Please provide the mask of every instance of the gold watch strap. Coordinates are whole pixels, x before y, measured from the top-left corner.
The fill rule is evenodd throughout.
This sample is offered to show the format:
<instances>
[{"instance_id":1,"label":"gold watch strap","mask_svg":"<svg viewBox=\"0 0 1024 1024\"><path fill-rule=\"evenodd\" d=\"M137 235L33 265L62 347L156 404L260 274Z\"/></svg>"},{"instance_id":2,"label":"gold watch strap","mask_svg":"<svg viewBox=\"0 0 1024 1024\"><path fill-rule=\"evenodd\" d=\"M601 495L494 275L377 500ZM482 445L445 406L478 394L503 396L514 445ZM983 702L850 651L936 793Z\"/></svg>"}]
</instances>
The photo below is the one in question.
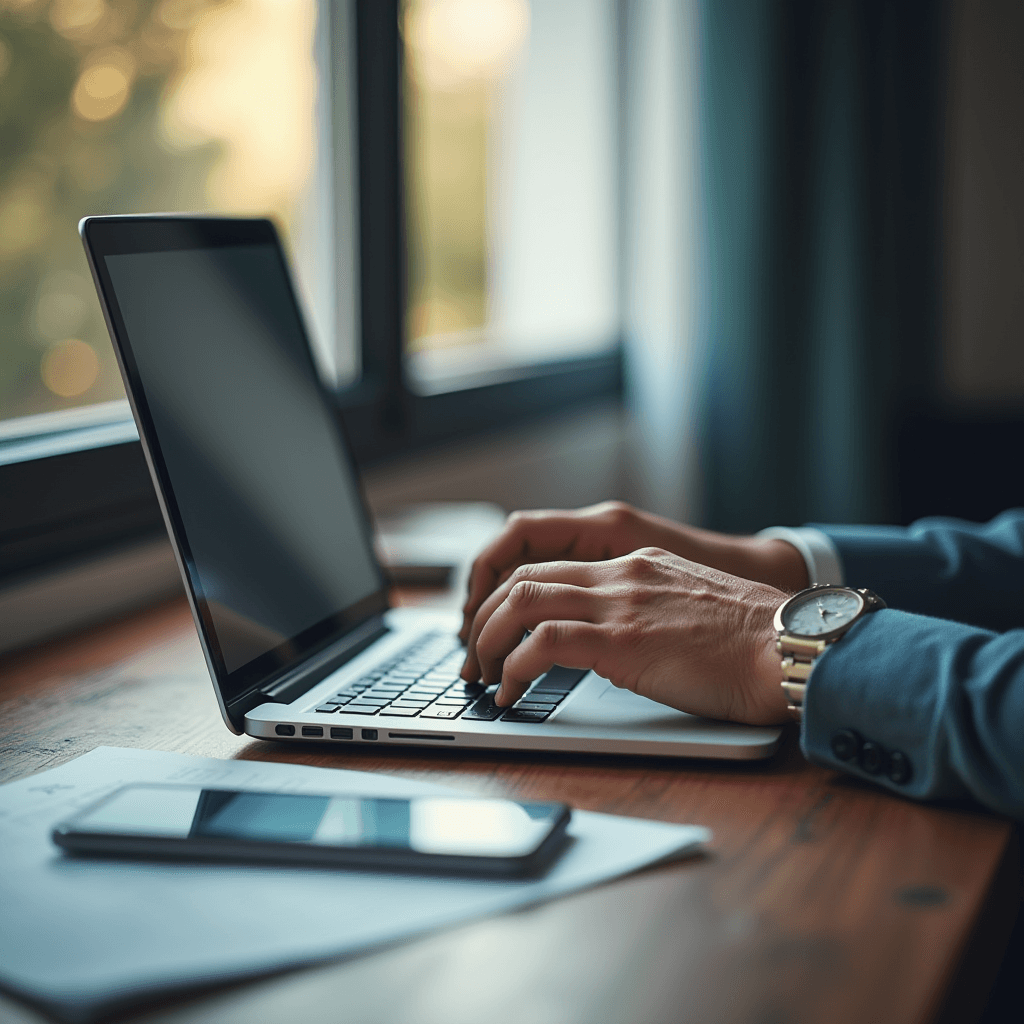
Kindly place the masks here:
<instances>
[{"instance_id":1,"label":"gold watch strap","mask_svg":"<svg viewBox=\"0 0 1024 1024\"><path fill-rule=\"evenodd\" d=\"M805 639L784 635L777 638L776 647L782 658L783 681L781 685L788 698L787 710L796 721L801 721L807 681L813 668L815 659L821 655L828 645L825 641Z\"/></svg>"},{"instance_id":2,"label":"gold watch strap","mask_svg":"<svg viewBox=\"0 0 1024 1024\"><path fill-rule=\"evenodd\" d=\"M885 602L875 593L865 588L855 590L863 599L864 605L860 613L838 635L834 635L828 640L796 637L784 633L782 615L788 601L781 606L776 614L775 624L777 632L776 650L782 655L783 680L781 684L788 700L787 709L795 721L801 721L807 683L817 658L833 643L842 638L861 616L886 608ZM817 585L790 597L790 601L805 595L810 591L831 588Z\"/></svg>"}]
</instances>

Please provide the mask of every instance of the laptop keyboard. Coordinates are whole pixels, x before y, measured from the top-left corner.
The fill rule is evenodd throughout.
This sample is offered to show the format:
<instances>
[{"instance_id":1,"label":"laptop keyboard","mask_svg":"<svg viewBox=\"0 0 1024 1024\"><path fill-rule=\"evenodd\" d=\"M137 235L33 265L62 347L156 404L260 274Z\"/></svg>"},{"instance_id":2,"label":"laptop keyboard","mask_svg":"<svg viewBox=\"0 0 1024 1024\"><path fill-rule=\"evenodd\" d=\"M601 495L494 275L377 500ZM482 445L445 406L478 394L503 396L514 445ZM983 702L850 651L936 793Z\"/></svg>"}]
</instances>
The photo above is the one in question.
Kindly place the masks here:
<instances>
[{"instance_id":1,"label":"laptop keyboard","mask_svg":"<svg viewBox=\"0 0 1024 1024\"><path fill-rule=\"evenodd\" d=\"M404 650L395 658L345 686L314 710L322 714L343 713L383 718L415 718L441 720L506 721L525 724L543 722L569 694L587 671L556 667L537 681L518 703L510 708L499 707L479 683L464 683L459 674L466 654L456 638L446 634L428 634Z\"/></svg>"}]
</instances>

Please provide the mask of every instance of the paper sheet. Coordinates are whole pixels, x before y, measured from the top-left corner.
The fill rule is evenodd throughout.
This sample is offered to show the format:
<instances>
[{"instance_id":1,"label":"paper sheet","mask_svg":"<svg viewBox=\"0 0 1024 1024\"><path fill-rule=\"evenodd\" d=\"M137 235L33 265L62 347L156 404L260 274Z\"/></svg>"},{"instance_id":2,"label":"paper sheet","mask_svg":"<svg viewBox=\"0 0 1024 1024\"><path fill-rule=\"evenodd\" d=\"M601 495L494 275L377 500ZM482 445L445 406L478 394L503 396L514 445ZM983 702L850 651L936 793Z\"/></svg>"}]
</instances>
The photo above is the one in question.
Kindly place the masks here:
<instances>
[{"instance_id":1,"label":"paper sheet","mask_svg":"<svg viewBox=\"0 0 1024 1024\"><path fill-rule=\"evenodd\" d=\"M439 878L309 869L79 860L63 854L49 839L53 825L127 782L174 782L294 792L400 796L452 792L444 787L376 774L266 762L227 761L163 752L101 747L58 768L0 787L0 985L66 1021L87 1021L119 1005L162 992L240 978L363 951L377 945L572 892L694 850L711 838L707 829L576 811L569 831L575 841L543 879L510 881Z\"/></svg>"}]
</instances>

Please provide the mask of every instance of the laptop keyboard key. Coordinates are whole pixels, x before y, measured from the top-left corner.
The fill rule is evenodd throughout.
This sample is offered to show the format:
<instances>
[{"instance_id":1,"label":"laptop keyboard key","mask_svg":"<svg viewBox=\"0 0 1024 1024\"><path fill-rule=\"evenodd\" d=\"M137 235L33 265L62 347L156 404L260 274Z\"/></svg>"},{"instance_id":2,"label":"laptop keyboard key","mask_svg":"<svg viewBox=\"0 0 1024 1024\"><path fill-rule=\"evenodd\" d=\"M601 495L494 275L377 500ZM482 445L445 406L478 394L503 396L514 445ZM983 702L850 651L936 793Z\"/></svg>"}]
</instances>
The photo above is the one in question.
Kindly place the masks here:
<instances>
[{"instance_id":1,"label":"laptop keyboard key","mask_svg":"<svg viewBox=\"0 0 1024 1024\"><path fill-rule=\"evenodd\" d=\"M373 715L378 713L381 709L380 705L362 704L353 703L346 706L341 710L346 714Z\"/></svg>"},{"instance_id":2,"label":"laptop keyboard key","mask_svg":"<svg viewBox=\"0 0 1024 1024\"><path fill-rule=\"evenodd\" d=\"M530 711L513 708L503 716L502 721L507 722L526 724L539 723L544 721L548 716L548 712Z\"/></svg>"},{"instance_id":3,"label":"laptop keyboard key","mask_svg":"<svg viewBox=\"0 0 1024 1024\"><path fill-rule=\"evenodd\" d=\"M419 714L421 709L416 707L411 707L395 705L391 705L380 710L381 716L396 717L413 717Z\"/></svg>"},{"instance_id":4,"label":"laptop keyboard key","mask_svg":"<svg viewBox=\"0 0 1024 1024\"><path fill-rule=\"evenodd\" d=\"M505 709L495 704L490 694L476 701L462 716L462 720L493 721L501 715Z\"/></svg>"},{"instance_id":5,"label":"laptop keyboard key","mask_svg":"<svg viewBox=\"0 0 1024 1024\"><path fill-rule=\"evenodd\" d=\"M334 713L339 709L339 705L330 703L317 706L314 711L321 713Z\"/></svg>"},{"instance_id":6,"label":"laptop keyboard key","mask_svg":"<svg viewBox=\"0 0 1024 1024\"><path fill-rule=\"evenodd\" d=\"M549 714L556 709L557 704L545 702L533 701L523 701L514 706L516 710L533 711L543 712L545 714Z\"/></svg>"},{"instance_id":7,"label":"laptop keyboard key","mask_svg":"<svg viewBox=\"0 0 1024 1024\"><path fill-rule=\"evenodd\" d=\"M430 706L421 713L420 718L449 719L455 719L462 711L462 706L437 706L436 704Z\"/></svg>"},{"instance_id":8,"label":"laptop keyboard key","mask_svg":"<svg viewBox=\"0 0 1024 1024\"><path fill-rule=\"evenodd\" d=\"M540 681L541 685L548 684L554 689L563 689L570 690L576 686L589 670L583 669L572 669L559 666L554 666Z\"/></svg>"}]
</instances>

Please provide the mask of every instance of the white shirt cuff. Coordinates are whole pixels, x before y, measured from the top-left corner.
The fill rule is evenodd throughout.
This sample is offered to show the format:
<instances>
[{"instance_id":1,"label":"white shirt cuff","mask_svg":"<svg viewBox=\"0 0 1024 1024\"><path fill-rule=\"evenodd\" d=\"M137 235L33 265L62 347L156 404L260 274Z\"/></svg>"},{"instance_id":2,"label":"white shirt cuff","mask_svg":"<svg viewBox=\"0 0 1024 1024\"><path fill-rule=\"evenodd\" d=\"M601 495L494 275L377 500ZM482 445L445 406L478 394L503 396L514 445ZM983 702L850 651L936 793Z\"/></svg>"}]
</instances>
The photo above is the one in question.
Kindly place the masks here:
<instances>
[{"instance_id":1,"label":"white shirt cuff","mask_svg":"<svg viewBox=\"0 0 1024 1024\"><path fill-rule=\"evenodd\" d=\"M791 528L783 527L770 527L759 532L756 536L763 539L780 539L789 543L799 551L804 560L811 585L818 584L845 585L845 577L841 557L837 548L830 538L820 530L810 527Z\"/></svg>"}]
</instances>

